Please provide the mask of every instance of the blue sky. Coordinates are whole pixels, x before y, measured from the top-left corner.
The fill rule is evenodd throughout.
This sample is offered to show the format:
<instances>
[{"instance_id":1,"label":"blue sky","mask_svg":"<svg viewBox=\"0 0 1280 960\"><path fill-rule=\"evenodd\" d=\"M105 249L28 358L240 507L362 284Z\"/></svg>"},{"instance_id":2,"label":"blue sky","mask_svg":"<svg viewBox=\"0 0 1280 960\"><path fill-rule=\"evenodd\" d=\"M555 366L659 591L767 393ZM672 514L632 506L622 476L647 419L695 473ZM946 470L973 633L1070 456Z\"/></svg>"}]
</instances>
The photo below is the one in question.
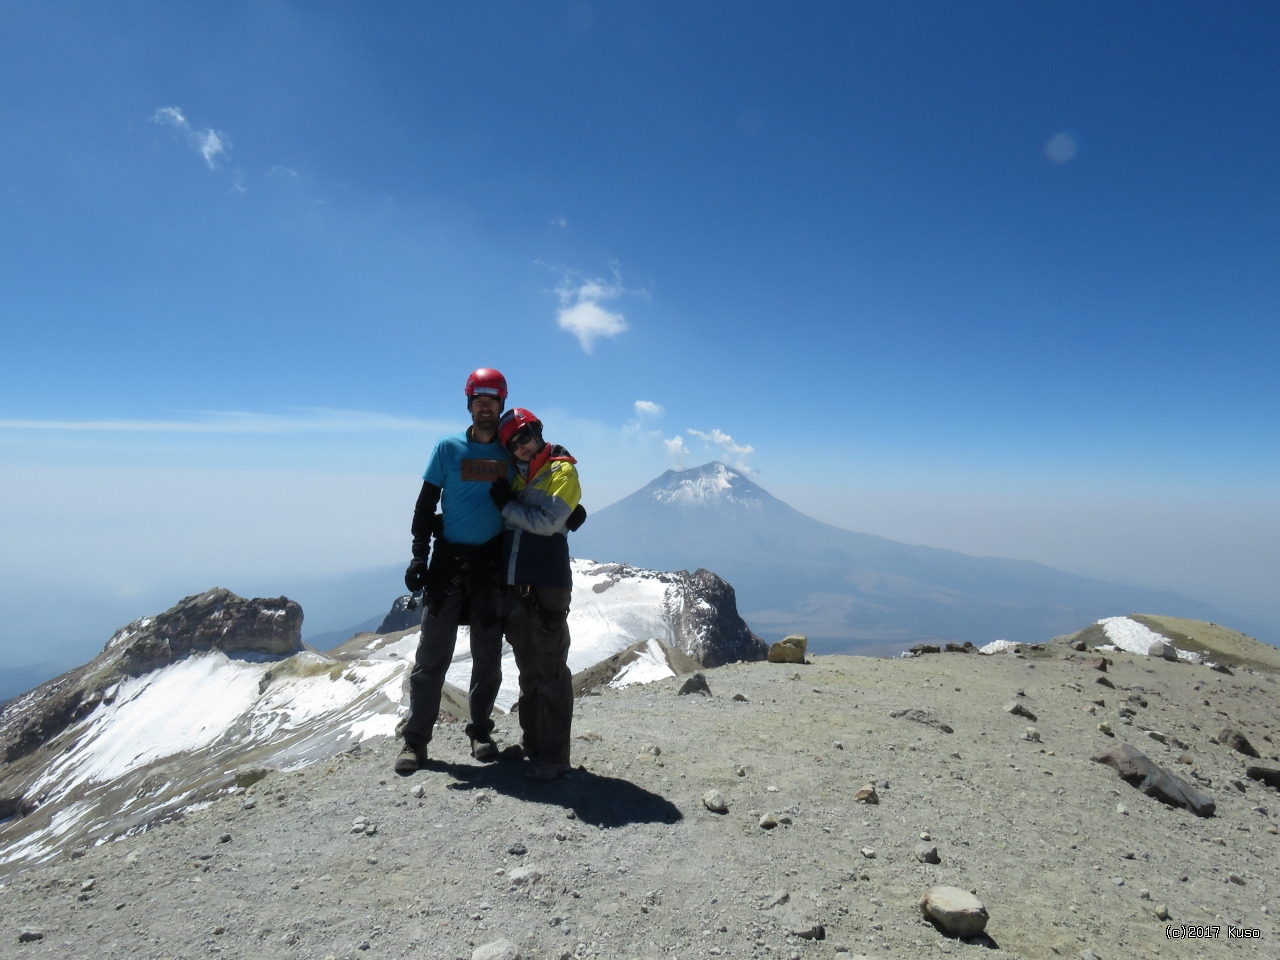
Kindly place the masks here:
<instances>
[{"instance_id":1,"label":"blue sky","mask_svg":"<svg viewBox=\"0 0 1280 960\"><path fill-rule=\"evenodd\" d=\"M470 369L491 364L579 460L589 508L605 506L672 466L724 459L806 513L848 528L970 553L1017 557L1207 600L1280 634L1277 317L1280 312L1280 9L1270 3L490 3L223 3L9 3L0 8L0 502L1 650L22 661L84 660L117 625L217 583L242 593L272 591L273 582L405 561L412 503L431 443L466 422L461 387ZM53 589L76 599L79 621L49 608Z\"/></svg>"}]
</instances>

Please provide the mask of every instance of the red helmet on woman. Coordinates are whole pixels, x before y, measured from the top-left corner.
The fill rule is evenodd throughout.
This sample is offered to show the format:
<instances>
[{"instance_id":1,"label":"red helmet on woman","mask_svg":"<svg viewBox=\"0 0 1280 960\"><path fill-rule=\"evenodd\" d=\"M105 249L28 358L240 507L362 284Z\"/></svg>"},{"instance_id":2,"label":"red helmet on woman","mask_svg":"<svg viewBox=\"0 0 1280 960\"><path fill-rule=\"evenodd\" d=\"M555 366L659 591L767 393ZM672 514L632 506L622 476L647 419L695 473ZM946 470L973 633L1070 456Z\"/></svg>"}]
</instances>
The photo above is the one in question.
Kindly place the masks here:
<instances>
[{"instance_id":1,"label":"red helmet on woman","mask_svg":"<svg viewBox=\"0 0 1280 960\"><path fill-rule=\"evenodd\" d=\"M505 412L500 419L498 425L498 437L503 447L507 447L513 437L523 429L528 427L537 441L541 444L542 432L542 424L532 412L527 409L517 407Z\"/></svg>"},{"instance_id":2,"label":"red helmet on woman","mask_svg":"<svg viewBox=\"0 0 1280 960\"><path fill-rule=\"evenodd\" d=\"M478 368L468 376L465 388L465 394L469 402L472 397L479 395L495 397L500 400L505 400L508 395L507 383L504 376L496 369L488 368Z\"/></svg>"}]
</instances>

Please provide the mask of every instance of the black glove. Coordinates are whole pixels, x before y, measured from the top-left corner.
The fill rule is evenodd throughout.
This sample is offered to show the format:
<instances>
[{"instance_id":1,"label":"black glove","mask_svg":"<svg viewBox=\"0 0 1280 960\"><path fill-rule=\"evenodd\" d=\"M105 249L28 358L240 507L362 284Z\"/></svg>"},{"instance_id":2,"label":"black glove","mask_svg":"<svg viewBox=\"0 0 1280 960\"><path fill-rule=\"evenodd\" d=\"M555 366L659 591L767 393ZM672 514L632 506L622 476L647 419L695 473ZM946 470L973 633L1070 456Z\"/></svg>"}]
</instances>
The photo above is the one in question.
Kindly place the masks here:
<instances>
[{"instance_id":1,"label":"black glove","mask_svg":"<svg viewBox=\"0 0 1280 960\"><path fill-rule=\"evenodd\" d=\"M565 525L569 531L576 531L583 523L587 516L587 510L579 503L574 509L566 520Z\"/></svg>"},{"instance_id":2,"label":"black glove","mask_svg":"<svg viewBox=\"0 0 1280 960\"><path fill-rule=\"evenodd\" d=\"M499 478L491 483L489 494L496 507L501 511L514 497L510 482L505 478Z\"/></svg>"},{"instance_id":3,"label":"black glove","mask_svg":"<svg viewBox=\"0 0 1280 960\"><path fill-rule=\"evenodd\" d=\"M404 581L407 588L411 593L423 590L427 582L428 564L427 560L414 558L409 565L406 571Z\"/></svg>"}]
</instances>

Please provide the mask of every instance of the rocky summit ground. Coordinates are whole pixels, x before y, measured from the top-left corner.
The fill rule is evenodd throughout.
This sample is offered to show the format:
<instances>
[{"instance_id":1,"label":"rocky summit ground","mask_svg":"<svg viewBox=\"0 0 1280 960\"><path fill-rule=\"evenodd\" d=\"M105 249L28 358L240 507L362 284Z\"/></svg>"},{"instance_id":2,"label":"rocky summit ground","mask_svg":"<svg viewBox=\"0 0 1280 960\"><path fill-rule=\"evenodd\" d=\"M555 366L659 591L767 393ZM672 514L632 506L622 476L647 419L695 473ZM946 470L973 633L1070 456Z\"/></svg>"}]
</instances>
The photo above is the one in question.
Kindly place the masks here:
<instances>
[{"instance_id":1,"label":"rocky summit ground","mask_svg":"<svg viewBox=\"0 0 1280 960\"><path fill-rule=\"evenodd\" d=\"M711 693L680 693L685 677L582 698L575 713L574 774L551 784L526 781L515 762L473 762L459 724L440 727L430 768L403 779L391 772L397 744L380 739L340 758L290 773L276 773L183 818L20 875L0 890L0 958L128 958L565 958L1089 958L1170 957L1273 958L1279 956L1280 796L1245 773L1247 764L1276 765L1276 676L1239 667L1230 675L1201 666L1110 652L1110 665L1064 647L1056 651L988 656L947 652L903 660L820 656L808 665L735 664L704 672ZM1115 743L1128 743L1212 799L1217 811L1207 818L1147 796L1090 757ZM939 884L973 891L988 913L984 935L965 941L949 935L922 917L920 897ZM1240 732L1262 756L1251 760L1222 741L1227 726ZM501 718L499 737L516 738L514 717ZM878 803L855 798L872 783Z\"/></svg>"}]
</instances>

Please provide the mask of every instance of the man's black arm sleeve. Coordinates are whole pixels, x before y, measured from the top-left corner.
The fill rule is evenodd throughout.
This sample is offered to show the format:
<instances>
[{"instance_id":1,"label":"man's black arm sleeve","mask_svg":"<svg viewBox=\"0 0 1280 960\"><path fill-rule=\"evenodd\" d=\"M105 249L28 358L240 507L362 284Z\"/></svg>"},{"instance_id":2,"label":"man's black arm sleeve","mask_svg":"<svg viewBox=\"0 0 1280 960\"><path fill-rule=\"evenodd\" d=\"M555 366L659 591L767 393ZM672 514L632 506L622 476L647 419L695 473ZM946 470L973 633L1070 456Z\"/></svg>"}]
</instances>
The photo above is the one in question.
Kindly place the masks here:
<instances>
[{"instance_id":1,"label":"man's black arm sleeve","mask_svg":"<svg viewBox=\"0 0 1280 960\"><path fill-rule=\"evenodd\" d=\"M441 488L425 480L415 506L411 529L413 541L413 557L421 559L426 559L432 534L440 536L442 527L435 511L441 495Z\"/></svg>"}]
</instances>

